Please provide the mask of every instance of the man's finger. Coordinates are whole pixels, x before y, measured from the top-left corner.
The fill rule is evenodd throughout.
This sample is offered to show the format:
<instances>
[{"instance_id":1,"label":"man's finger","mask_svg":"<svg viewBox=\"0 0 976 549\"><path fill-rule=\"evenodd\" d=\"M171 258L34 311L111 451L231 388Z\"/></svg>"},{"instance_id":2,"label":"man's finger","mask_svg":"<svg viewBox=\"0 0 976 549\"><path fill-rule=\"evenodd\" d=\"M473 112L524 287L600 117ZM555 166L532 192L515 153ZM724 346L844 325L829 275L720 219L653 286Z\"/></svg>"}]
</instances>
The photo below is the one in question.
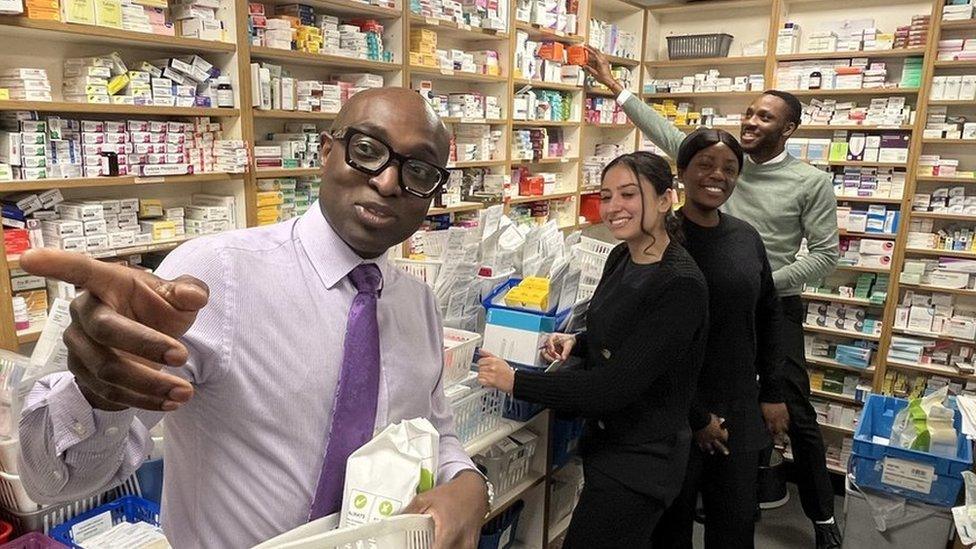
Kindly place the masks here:
<instances>
[{"instance_id":1,"label":"man's finger","mask_svg":"<svg viewBox=\"0 0 976 549\"><path fill-rule=\"evenodd\" d=\"M209 297L209 288L205 283L191 276L183 275L171 281L165 281L156 287L156 292L160 295L172 306L179 311L188 312L197 312L207 304Z\"/></svg>"},{"instance_id":2,"label":"man's finger","mask_svg":"<svg viewBox=\"0 0 976 549\"><path fill-rule=\"evenodd\" d=\"M68 363L74 366L71 371L76 375L88 373L103 383L127 389L143 395L163 398L179 403L185 402L192 397L193 388L187 380L157 370L124 358L105 346L100 345L88 336L82 329L70 325L63 336L69 352L75 360Z\"/></svg>"},{"instance_id":3,"label":"man's finger","mask_svg":"<svg viewBox=\"0 0 976 549\"><path fill-rule=\"evenodd\" d=\"M714 446L724 455L728 456L730 452L726 446L721 442L717 440L713 442Z\"/></svg>"},{"instance_id":4,"label":"man's finger","mask_svg":"<svg viewBox=\"0 0 976 549\"><path fill-rule=\"evenodd\" d=\"M83 295L76 298L70 309L73 323L77 324L95 343L143 357L153 362L173 366L180 366L186 362L188 355L186 347L176 339L120 314L93 295Z\"/></svg>"},{"instance_id":5,"label":"man's finger","mask_svg":"<svg viewBox=\"0 0 976 549\"><path fill-rule=\"evenodd\" d=\"M103 399L125 408L136 408L157 411L172 411L178 408L180 404L164 397L142 394L124 387L107 384L96 377L86 370L82 369L74 373L77 383L86 387ZM69 350L69 358L74 354Z\"/></svg>"},{"instance_id":6,"label":"man's finger","mask_svg":"<svg viewBox=\"0 0 976 549\"><path fill-rule=\"evenodd\" d=\"M20 263L21 268L33 275L54 278L86 289L96 294L119 284L130 284L134 272L126 267L98 261L82 254L49 248L36 248L27 251L21 256Z\"/></svg>"}]
</instances>

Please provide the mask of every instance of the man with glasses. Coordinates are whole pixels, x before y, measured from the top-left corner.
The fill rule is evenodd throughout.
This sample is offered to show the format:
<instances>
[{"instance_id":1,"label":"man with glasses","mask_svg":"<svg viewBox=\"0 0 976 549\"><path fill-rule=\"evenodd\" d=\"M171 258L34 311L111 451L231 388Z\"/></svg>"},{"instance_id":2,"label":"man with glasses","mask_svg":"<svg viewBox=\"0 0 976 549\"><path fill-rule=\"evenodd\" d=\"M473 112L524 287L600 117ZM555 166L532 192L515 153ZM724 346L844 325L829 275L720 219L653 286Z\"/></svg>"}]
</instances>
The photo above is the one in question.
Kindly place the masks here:
<instances>
[{"instance_id":1,"label":"man with glasses","mask_svg":"<svg viewBox=\"0 0 976 549\"><path fill-rule=\"evenodd\" d=\"M386 424L415 417L428 417L440 433L438 487L416 498L405 510L434 516L436 548L474 547L489 504L489 489L454 435L451 412L441 387L442 339L438 307L429 288L388 263L385 251L418 230L433 197L448 177L449 133L423 99L411 90L388 88L357 93L341 110L331 132L322 135L322 182L319 200L301 219L197 239L172 251L154 275L55 250L34 250L21 257L25 271L67 281L86 289L71 304L73 322L65 333L70 373L50 375L36 384L27 400L21 420L22 478L30 494L40 503L72 500L119 483L137 469L151 449L148 430L166 416L166 446L162 517L164 530L173 547L245 548L340 509L346 458Z\"/></svg>"}]
</instances>

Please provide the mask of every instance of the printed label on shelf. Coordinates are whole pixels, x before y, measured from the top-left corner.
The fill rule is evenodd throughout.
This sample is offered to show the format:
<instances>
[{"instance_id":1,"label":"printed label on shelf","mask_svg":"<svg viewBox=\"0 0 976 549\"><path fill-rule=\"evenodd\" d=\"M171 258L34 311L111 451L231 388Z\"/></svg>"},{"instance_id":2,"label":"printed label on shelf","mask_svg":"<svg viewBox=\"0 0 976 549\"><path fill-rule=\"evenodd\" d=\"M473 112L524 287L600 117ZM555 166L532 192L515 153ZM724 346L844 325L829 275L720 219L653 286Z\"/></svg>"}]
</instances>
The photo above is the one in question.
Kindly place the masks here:
<instances>
[{"instance_id":1,"label":"printed label on shelf","mask_svg":"<svg viewBox=\"0 0 976 549\"><path fill-rule=\"evenodd\" d=\"M134 182L138 184L145 184L164 183L165 181L164 177L134 177Z\"/></svg>"},{"instance_id":2,"label":"printed label on shelf","mask_svg":"<svg viewBox=\"0 0 976 549\"><path fill-rule=\"evenodd\" d=\"M460 120L460 123L479 124L483 124L487 122L486 120L482 119L466 117L462 117Z\"/></svg>"},{"instance_id":3,"label":"printed label on shelf","mask_svg":"<svg viewBox=\"0 0 976 549\"><path fill-rule=\"evenodd\" d=\"M567 163L569 162L569 158L563 157L564 158L560 158L560 163Z\"/></svg>"},{"instance_id":4,"label":"printed label on shelf","mask_svg":"<svg viewBox=\"0 0 976 549\"><path fill-rule=\"evenodd\" d=\"M439 26L440 25L440 21L439 20L435 18L427 17L425 22L429 25L435 26Z\"/></svg>"},{"instance_id":5,"label":"printed label on shelf","mask_svg":"<svg viewBox=\"0 0 976 549\"><path fill-rule=\"evenodd\" d=\"M453 76L456 72L452 69L440 69L441 74L446 75Z\"/></svg>"},{"instance_id":6,"label":"printed label on shelf","mask_svg":"<svg viewBox=\"0 0 976 549\"><path fill-rule=\"evenodd\" d=\"M471 31L472 29L471 25L467 24L461 24L460 23L459 28L466 31Z\"/></svg>"},{"instance_id":7,"label":"printed label on shelf","mask_svg":"<svg viewBox=\"0 0 976 549\"><path fill-rule=\"evenodd\" d=\"M884 459L883 467L882 483L926 494L931 492L932 484L935 479L934 466L888 457Z\"/></svg>"}]
</instances>

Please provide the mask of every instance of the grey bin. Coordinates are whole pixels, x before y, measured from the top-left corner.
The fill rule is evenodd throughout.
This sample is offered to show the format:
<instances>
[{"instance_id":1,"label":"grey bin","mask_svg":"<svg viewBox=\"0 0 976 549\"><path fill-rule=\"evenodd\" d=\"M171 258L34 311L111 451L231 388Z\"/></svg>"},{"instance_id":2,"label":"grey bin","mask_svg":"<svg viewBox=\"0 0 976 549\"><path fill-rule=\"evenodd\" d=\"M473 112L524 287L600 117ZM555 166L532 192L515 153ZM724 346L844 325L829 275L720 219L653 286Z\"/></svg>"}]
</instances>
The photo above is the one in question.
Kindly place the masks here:
<instances>
[{"instance_id":1,"label":"grey bin","mask_svg":"<svg viewBox=\"0 0 976 549\"><path fill-rule=\"evenodd\" d=\"M954 532L951 510L905 499L903 508L897 501L901 498L875 491L867 491L874 506L882 506L890 510L880 519L876 519L868 499L863 492L854 486L847 478L844 508L845 517L842 549L864 549L868 548L903 549L945 549Z\"/></svg>"}]
</instances>

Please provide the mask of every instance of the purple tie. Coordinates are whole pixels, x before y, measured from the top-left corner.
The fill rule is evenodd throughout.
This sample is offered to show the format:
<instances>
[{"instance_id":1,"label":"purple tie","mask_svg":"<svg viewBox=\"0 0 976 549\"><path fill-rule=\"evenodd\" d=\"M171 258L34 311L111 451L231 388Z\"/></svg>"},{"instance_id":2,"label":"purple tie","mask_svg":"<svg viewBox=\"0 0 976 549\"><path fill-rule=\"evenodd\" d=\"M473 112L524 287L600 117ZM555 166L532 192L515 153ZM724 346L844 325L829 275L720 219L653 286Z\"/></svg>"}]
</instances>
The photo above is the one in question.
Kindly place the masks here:
<instances>
[{"instance_id":1,"label":"purple tie","mask_svg":"<svg viewBox=\"0 0 976 549\"><path fill-rule=\"evenodd\" d=\"M376 264L361 264L350 272L349 277L358 292L353 301L348 314L342 366L336 391L332 421L326 453L314 498L310 510L309 520L313 520L338 512L341 506L347 458L372 438L374 431L380 373L380 354L377 315L377 299L383 276Z\"/></svg>"}]
</instances>

